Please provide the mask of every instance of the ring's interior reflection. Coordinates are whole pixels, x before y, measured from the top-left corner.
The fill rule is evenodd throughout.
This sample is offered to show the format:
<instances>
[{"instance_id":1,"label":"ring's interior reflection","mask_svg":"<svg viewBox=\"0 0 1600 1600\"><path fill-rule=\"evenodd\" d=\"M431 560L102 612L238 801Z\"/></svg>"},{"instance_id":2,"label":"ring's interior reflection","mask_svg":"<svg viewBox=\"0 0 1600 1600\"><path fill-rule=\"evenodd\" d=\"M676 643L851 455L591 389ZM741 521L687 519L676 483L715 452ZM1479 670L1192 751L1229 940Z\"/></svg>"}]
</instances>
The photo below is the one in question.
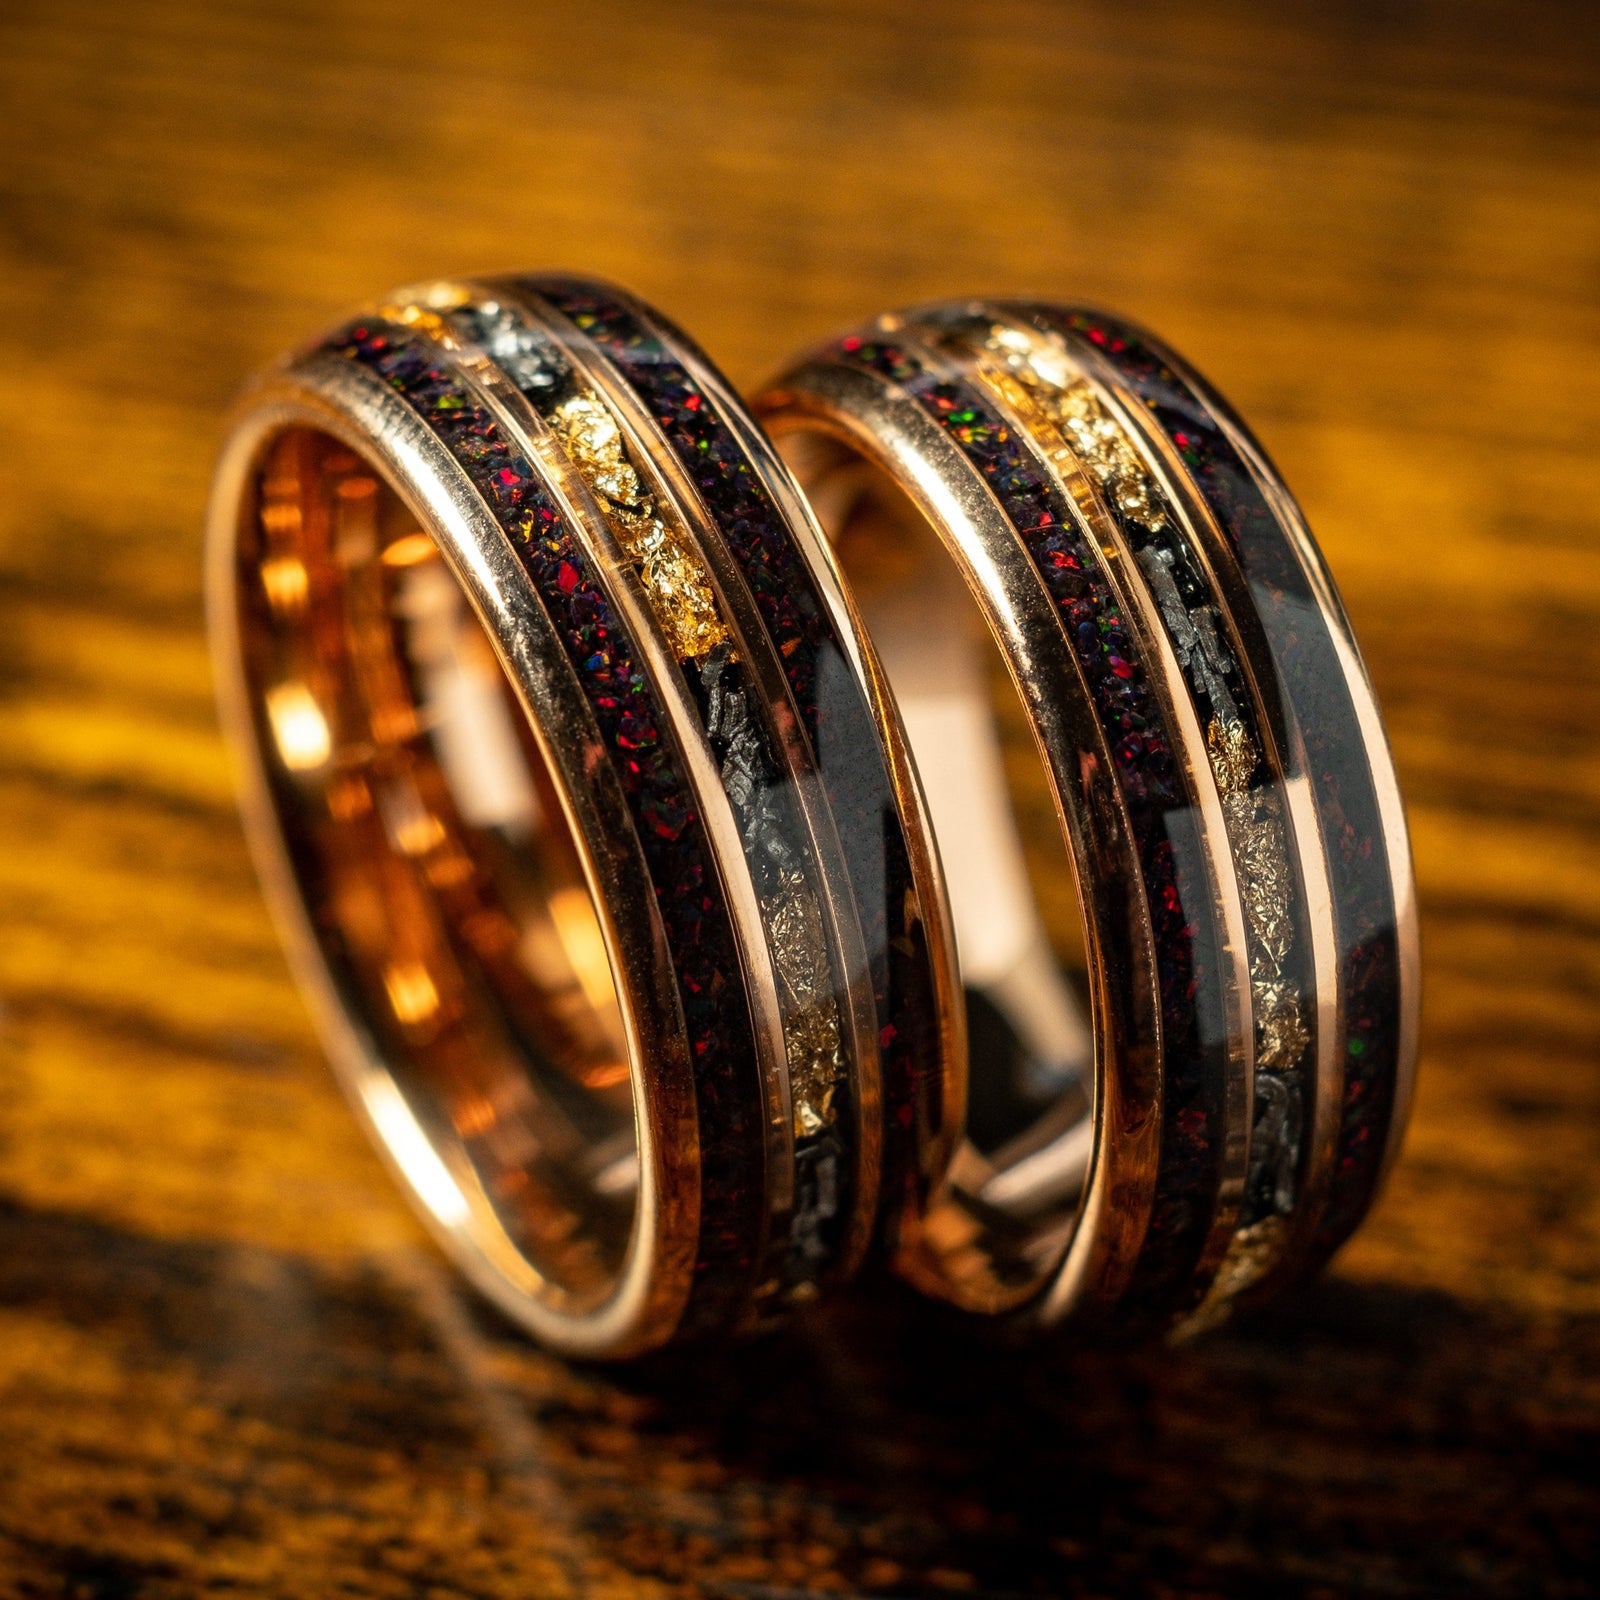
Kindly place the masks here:
<instances>
[{"instance_id":1,"label":"ring's interior reflection","mask_svg":"<svg viewBox=\"0 0 1600 1600\"><path fill-rule=\"evenodd\" d=\"M278 815L329 972L393 1076L360 1086L368 1111L420 1196L445 1225L469 1227L480 1246L514 1272L531 1261L546 1294L576 1313L604 1298L620 1273L634 1222L638 1172L627 1042L607 948L575 838L537 741L466 598L432 542L380 475L333 438L299 427L278 435L262 461L255 510L241 536L238 595L243 653Z\"/></svg>"},{"instance_id":2,"label":"ring's interior reflection","mask_svg":"<svg viewBox=\"0 0 1600 1600\"><path fill-rule=\"evenodd\" d=\"M1083 913L1052 790L1019 696L975 600L932 526L888 476L841 443L809 435L786 438L877 649L902 717L930 813L951 904L968 1014L970 1049L968 1141L952 1171L960 1203L990 1226L984 1251L1005 1276L1006 1235L1014 1240L1016 1275L1039 1271L1070 1229L1093 1150L1092 1080Z\"/></svg>"}]
</instances>

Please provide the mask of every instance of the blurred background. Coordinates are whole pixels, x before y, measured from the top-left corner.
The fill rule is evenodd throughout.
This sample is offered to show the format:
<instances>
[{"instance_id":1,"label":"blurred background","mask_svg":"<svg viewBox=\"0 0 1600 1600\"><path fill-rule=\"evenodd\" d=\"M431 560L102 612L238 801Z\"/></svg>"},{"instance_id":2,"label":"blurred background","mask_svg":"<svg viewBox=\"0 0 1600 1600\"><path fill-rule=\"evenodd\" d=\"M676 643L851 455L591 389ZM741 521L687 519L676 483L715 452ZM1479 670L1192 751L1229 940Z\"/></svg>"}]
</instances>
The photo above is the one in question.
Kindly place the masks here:
<instances>
[{"instance_id":1,"label":"blurred background","mask_svg":"<svg viewBox=\"0 0 1600 1600\"><path fill-rule=\"evenodd\" d=\"M244 4L0 2L0 1512L0 1594L32 1596L718 1594L1589 1594L1600 1556L1600 986L1600 27L1583 0L1330 0L1316 7L1184 0L841 0ZM427 1246L336 1096L256 895L212 713L197 578L203 500L227 405L251 371L355 302L428 274L542 267L611 275L663 306L746 385L794 348L897 301L982 291L1103 302L1159 329L1240 406L1298 493L1343 588L1394 738L1420 872L1427 980L1421 1088L1407 1153L1375 1215L1329 1276L1266 1317L1181 1352L1099 1352L1067 1341L1019 1355L881 1285L767 1343L603 1373L551 1362L480 1309Z\"/></svg>"}]
</instances>

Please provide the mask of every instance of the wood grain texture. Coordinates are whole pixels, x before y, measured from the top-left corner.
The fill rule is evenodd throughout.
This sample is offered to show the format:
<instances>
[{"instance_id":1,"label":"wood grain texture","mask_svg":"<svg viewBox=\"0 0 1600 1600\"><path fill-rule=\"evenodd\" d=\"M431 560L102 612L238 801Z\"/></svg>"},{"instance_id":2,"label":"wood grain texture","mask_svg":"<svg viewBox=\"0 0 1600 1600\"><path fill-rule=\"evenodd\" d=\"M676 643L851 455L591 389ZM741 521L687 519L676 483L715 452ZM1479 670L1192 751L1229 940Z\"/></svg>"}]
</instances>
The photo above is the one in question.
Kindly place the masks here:
<instances>
[{"instance_id":1,"label":"wood grain texture","mask_svg":"<svg viewBox=\"0 0 1600 1600\"><path fill-rule=\"evenodd\" d=\"M1589 5L1337 1L1309 6L824 0L779 4L234 5L7 0L0 16L0 1200L0 1594L21 1596L717 1594L1583 1595L1600 1565L1600 550L1600 59ZM1374 1218L1325 1280L1249 1326L1181 1352L1098 1352L1066 1341L1016 1353L880 1284L772 1341L615 1372L562 1367L473 1303L422 1239L334 1094L251 882L210 706L196 579L201 502L226 403L250 370L357 299L434 271L567 266L618 277L679 316L745 382L797 345L894 301L975 291L1099 300L1160 328L1251 417L1303 501L1342 583L1392 730L1418 850L1427 968L1423 1077L1407 1154Z\"/></svg>"}]
</instances>

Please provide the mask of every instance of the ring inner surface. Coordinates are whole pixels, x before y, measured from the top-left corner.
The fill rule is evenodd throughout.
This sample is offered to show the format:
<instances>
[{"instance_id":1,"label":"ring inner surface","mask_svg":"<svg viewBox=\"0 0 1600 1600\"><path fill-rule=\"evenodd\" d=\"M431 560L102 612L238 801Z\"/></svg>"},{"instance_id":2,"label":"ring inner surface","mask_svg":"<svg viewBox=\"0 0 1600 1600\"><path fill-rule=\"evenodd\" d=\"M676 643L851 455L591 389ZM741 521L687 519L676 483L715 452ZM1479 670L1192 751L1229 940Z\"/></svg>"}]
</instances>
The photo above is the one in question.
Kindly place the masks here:
<instances>
[{"instance_id":1,"label":"ring inner surface","mask_svg":"<svg viewBox=\"0 0 1600 1600\"><path fill-rule=\"evenodd\" d=\"M537 1293L574 1314L602 1302L620 1277L634 1226L639 1173L627 1039L604 934L550 767L475 614L433 541L379 472L337 440L309 428L290 428L271 441L256 478L254 508L241 527L237 592L242 654L268 785L321 956L346 1010L388 1071L356 1086L389 1150L428 1209L509 1269L538 1274Z\"/></svg>"},{"instance_id":2,"label":"ring inner surface","mask_svg":"<svg viewBox=\"0 0 1600 1600\"><path fill-rule=\"evenodd\" d=\"M988 1223L989 1249L1003 1276L1029 1279L1052 1257L1075 1218L1093 1150L1093 1060L1083 908L1052 790L1026 711L982 613L935 529L887 474L839 441L807 437L805 484L847 577L894 694L931 816L954 923L970 1038L968 1142L951 1171L960 1203Z\"/></svg>"}]
</instances>

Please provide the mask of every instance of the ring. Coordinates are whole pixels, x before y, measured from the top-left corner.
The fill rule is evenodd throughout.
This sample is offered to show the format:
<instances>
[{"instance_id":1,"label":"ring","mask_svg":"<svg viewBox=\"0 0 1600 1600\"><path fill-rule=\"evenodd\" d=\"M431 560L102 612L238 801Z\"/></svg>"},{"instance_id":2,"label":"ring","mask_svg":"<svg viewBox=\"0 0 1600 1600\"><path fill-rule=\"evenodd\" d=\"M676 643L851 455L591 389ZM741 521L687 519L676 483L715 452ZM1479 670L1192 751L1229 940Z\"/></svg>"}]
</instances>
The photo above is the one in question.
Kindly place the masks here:
<instances>
[{"instance_id":1,"label":"ring","mask_svg":"<svg viewBox=\"0 0 1600 1600\"><path fill-rule=\"evenodd\" d=\"M1404 816L1375 700L1330 576L1291 496L1241 423L1190 369L1148 335L1106 316L1042 305L951 303L885 317L793 365L754 404L815 505L872 636L911 741L948 883L969 1011L971 1127L944 1188L901 1242L901 1267L918 1285L968 1308L1052 1321L1072 1312L1127 1327L1198 1331L1322 1263L1360 1221L1402 1136L1414 1073L1418 1006L1416 910Z\"/></svg>"},{"instance_id":2,"label":"ring","mask_svg":"<svg viewBox=\"0 0 1600 1600\"><path fill-rule=\"evenodd\" d=\"M951 935L901 730L872 688L876 668L814 522L775 452L706 358L655 313L607 287L563 278L433 284L402 292L281 364L245 397L217 468L208 533L208 610L223 719L239 758L246 832L285 946L342 1083L432 1229L474 1281L512 1317L558 1351L616 1357L696 1334L753 1327L853 1273L880 1230L898 1236L927 1208L960 1134L965 1050Z\"/></svg>"}]
</instances>

